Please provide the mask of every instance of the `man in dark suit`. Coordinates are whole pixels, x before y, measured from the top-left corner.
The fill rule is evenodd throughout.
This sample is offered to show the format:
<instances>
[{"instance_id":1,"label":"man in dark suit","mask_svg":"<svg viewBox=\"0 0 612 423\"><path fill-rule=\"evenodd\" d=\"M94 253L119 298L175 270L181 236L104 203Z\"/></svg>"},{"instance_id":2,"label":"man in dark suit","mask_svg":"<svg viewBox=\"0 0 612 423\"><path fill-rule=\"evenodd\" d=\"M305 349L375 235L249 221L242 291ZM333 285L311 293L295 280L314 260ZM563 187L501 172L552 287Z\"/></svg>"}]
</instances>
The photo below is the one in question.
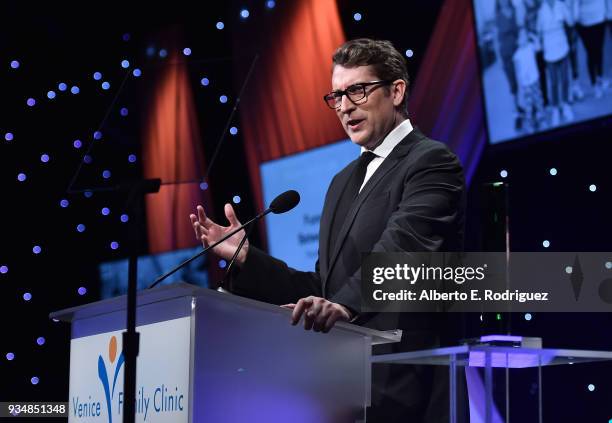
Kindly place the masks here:
<instances>
[{"instance_id":1,"label":"man in dark suit","mask_svg":"<svg viewBox=\"0 0 612 423\"><path fill-rule=\"evenodd\" d=\"M435 347L443 342L443 319L436 315L413 313L361 313L361 254L371 252L404 252L457 251L462 248L464 179L461 166L456 156L443 144L429 139L411 124L407 114L407 89L409 81L404 58L388 41L359 39L350 41L338 48L333 57L332 91L323 98L330 109L334 110L350 139L361 147L361 155L333 178L326 196L320 224L319 256L314 273L297 271L246 242L237 257L239 273L233 280L233 289L237 294L292 308L294 325L303 319L305 329L328 332L339 319L381 330L400 328L404 331L401 343L385 347L384 353ZM373 373L372 408L368 413L368 421L395 421L428 422L448 421L448 375L435 366L392 366L374 366ZM220 226L207 217L202 207L198 205L198 215L190 216L197 238L207 246L241 224L228 203L224 210L230 226ZM223 258L230 259L244 234L239 233L214 251Z\"/></svg>"}]
</instances>

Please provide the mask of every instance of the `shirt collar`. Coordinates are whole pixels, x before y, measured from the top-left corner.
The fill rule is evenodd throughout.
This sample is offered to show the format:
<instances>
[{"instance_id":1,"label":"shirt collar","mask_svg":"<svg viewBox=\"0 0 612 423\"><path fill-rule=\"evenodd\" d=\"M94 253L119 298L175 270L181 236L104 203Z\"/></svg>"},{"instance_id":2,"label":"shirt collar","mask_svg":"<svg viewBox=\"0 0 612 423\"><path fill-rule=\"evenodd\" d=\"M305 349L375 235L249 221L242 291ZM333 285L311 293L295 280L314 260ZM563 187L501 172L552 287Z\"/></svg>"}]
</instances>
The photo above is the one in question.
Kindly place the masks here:
<instances>
[{"instance_id":1,"label":"shirt collar","mask_svg":"<svg viewBox=\"0 0 612 423\"><path fill-rule=\"evenodd\" d=\"M375 148L372 152L379 157L386 158L390 154L397 144L403 140L413 129L413 127L409 119L406 119L400 124L391 131L385 138L382 143ZM365 147L361 147L361 153L367 150Z\"/></svg>"}]
</instances>

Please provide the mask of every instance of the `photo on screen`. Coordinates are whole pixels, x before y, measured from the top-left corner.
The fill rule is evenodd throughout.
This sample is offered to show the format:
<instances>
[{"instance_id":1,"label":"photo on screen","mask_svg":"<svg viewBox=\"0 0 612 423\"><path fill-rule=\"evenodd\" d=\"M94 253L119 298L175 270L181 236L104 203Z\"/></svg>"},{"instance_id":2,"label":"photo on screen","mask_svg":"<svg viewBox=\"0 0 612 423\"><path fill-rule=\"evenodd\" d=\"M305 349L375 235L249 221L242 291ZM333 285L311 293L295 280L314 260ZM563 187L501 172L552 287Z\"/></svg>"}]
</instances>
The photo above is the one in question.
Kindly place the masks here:
<instances>
[{"instance_id":1,"label":"photo on screen","mask_svg":"<svg viewBox=\"0 0 612 423\"><path fill-rule=\"evenodd\" d=\"M608 0L473 0L481 76L490 143L495 144L605 116L612 114L612 2Z\"/></svg>"}]
</instances>

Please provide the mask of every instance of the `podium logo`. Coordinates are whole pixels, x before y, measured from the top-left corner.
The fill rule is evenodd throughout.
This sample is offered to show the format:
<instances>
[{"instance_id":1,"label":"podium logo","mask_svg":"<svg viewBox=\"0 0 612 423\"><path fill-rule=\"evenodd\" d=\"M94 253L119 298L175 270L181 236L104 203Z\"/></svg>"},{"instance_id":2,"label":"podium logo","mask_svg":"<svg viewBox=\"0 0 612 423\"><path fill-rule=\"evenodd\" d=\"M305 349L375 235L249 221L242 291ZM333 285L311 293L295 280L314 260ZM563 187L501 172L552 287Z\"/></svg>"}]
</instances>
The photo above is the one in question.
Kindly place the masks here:
<instances>
[{"instance_id":1,"label":"podium logo","mask_svg":"<svg viewBox=\"0 0 612 423\"><path fill-rule=\"evenodd\" d=\"M108 350L108 358L109 362L107 367L106 363L102 355L99 355L98 360L98 375L104 389L105 397L107 406L108 422L112 423L112 400L114 397L114 393L119 372L124 363L124 356L122 351L117 358L117 338L113 335L109 341ZM112 373L112 384L111 386L109 377Z\"/></svg>"}]
</instances>

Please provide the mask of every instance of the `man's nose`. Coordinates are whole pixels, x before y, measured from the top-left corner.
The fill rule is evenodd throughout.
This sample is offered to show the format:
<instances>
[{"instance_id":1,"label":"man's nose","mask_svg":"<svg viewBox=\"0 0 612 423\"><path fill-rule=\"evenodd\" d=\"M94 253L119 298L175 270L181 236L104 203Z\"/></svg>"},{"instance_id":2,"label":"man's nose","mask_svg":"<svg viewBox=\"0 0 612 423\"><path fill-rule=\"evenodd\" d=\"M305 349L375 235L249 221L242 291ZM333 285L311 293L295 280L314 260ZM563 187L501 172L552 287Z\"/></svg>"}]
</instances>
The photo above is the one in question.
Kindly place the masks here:
<instances>
[{"instance_id":1,"label":"man's nose","mask_svg":"<svg viewBox=\"0 0 612 423\"><path fill-rule=\"evenodd\" d=\"M340 105L339 112L343 113L347 113L347 112L352 110L355 108L355 104L347 97L349 96L345 94L341 97L340 101Z\"/></svg>"}]
</instances>

